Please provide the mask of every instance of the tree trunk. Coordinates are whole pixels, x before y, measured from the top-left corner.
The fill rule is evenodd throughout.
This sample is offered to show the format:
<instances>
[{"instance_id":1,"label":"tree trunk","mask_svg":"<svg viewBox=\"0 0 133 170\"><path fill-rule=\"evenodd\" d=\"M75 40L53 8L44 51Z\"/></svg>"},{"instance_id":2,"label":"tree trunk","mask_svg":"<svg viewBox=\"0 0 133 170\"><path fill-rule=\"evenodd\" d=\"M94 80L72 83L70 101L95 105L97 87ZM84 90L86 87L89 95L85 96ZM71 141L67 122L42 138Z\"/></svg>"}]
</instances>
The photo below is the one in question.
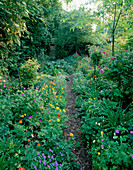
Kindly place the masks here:
<instances>
[{"instance_id":1,"label":"tree trunk","mask_svg":"<svg viewBox=\"0 0 133 170\"><path fill-rule=\"evenodd\" d=\"M114 20L112 34L112 56L114 56L114 47L115 35L114 36L115 32L115 27L116 13L116 2L115 4L115 8L114 6L115 10L114 15Z\"/></svg>"},{"instance_id":2,"label":"tree trunk","mask_svg":"<svg viewBox=\"0 0 133 170\"><path fill-rule=\"evenodd\" d=\"M114 36L115 31L113 29L112 38L112 56L114 56L114 47L115 35Z\"/></svg>"}]
</instances>

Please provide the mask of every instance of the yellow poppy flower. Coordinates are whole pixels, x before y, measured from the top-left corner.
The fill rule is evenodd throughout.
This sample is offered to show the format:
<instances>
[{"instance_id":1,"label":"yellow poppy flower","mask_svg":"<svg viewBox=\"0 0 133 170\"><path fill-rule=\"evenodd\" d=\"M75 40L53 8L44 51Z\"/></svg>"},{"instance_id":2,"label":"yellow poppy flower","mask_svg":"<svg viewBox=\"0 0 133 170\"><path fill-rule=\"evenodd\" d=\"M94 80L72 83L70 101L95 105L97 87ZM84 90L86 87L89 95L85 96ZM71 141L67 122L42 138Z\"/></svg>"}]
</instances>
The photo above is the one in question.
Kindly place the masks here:
<instances>
[{"instance_id":1,"label":"yellow poppy flower","mask_svg":"<svg viewBox=\"0 0 133 170\"><path fill-rule=\"evenodd\" d=\"M98 156L99 155L102 153L98 152Z\"/></svg>"},{"instance_id":2,"label":"yellow poppy flower","mask_svg":"<svg viewBox=\"0 0 133 170\"><path fill-rule=\"evenodd\" d=\"M66 112L64 108L63 110L64 114Z\"/></svg>"},{"instance_id":3,"label":"yellow poppy flower","mask_svg":"<svg viewBox=\"0 0 133 170\"><path fill-rule=\"evenodd\" d=\"M59 107L56 107L56 110L59 110Z\"/></svg>"},{"instance_id":4,"label":"yellow poppy flower","mask_svg":"<svg viewBox=\"0 0 133 170\"><path fill-rule=\"evenodd\" d=\"M52 107L53 105L51 103L47 103Z\"/></svg>"},{"instance_id":5,"label":"yellow poppy flower","mask_svg":"<svg viewBox=\"0 0 133 170\"><path fill-rule=\"evenodd\" d=\"M60 119L57 118L57 122L60 122Z\"/></svg>"}]
</instances>

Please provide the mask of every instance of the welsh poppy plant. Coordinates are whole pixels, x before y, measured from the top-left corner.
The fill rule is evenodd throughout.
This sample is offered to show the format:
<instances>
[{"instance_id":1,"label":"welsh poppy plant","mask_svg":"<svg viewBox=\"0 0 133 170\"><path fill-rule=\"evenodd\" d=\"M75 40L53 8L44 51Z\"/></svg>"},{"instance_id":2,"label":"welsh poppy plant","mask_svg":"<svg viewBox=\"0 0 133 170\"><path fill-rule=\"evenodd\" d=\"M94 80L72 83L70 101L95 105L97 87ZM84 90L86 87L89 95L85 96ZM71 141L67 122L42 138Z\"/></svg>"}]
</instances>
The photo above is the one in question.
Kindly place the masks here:
<instances>
[{"instance_id":1,"label":"welsh poppy plant","mask_svg":"<svg viewBox=\"0 0 133 170\"><path fill-rule=\"evenodd\" d=\"M21 120L20 119L19 124L22 124L24 122Z\"/></svg>"}]
</instances>

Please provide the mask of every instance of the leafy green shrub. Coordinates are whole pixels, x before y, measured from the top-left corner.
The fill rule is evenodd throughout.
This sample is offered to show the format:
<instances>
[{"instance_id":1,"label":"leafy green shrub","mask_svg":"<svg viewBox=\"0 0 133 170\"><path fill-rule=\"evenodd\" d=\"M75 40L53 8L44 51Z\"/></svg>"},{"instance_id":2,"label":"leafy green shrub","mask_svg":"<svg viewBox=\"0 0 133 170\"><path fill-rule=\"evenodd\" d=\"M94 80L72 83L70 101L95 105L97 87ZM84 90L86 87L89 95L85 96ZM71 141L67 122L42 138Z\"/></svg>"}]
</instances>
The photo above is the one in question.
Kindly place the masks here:
<instances>
[{"instance_id":1,"label":"leafy green shrub","mask_svg":"<svg viewBox=\"0 0 133 170\"><path fill-rule=\"evenodd\" d=\"M131 52L122 52L117 54L113 57L111 58L110 63L108 66L109 68L108 72L106 76L107 78L112 80L117 84L117 88L118 88L120 92L120 96L122 99L125 106L123 107L125 107L131 102L131 98L133 97L132 93L132 89L133 71L132 69L133 61L132 57L133 53ZM121 96L122 94L122 98Z\"/></svg>"},{"instance_id":2,"label":"leafy green shrub","mask_svg":"<svg viewBox=\"0 0 133 170\"><path fill-rule=\"evenodd\" d=\"M32 83L34 83L36 79L37 71L39 67L39 64L38 64L36 59L29 59L26 63L21 65L20 70L20 78L22 85L26 86L27 87L28 85L32 85Z\"/></svg>"},{"instance_id":3,"label":"leafy green shrub","mask_svg":"<svg viewBox=\"0 0 133 170\"><path fill-rule=\"evenodd\" d=\"M99 48L101 47L97 47L93 46L91 47L90 47L89 51L90 53L90 57L93 62L93 64L98 66L100 62L100 61L102 58L103 54L101 54L106 52L101 52L104 50Z\"/></svg>"}]
</instances>

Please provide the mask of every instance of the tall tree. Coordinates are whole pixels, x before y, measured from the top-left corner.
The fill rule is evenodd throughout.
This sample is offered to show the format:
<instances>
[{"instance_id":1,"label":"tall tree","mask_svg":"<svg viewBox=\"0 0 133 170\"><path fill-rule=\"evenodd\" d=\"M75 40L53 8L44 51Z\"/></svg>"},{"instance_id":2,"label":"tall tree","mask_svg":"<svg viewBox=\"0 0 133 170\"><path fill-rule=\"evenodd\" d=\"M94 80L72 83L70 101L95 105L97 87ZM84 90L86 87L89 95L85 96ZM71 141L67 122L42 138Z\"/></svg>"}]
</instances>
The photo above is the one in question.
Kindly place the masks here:
<instances>
[{"instance_id":1,"label":"tall tree","mask_svg":"<svg viewBox=\"0 0 133 170\"><path fill-rule=\"evenodd\" d=\"M105 28L111 31L112 45L112 55L114 55L115 36L115 35L121 32L125 23L124 22L130 27L125 31L129 31L131 29L130 25L131 23L127 22L130 20L126 20L125 22L124 18L126 17L127 19L127 14L129 16L128 19L131 17L132 14L131 8L132 8L131 4L131 0L100 0L100 3L101 2L98 7L98 13L97 11L98 17L101 19L99 20L102 24L103 28ZM98 2L99 0L95 0ZM130 14L128 13L129 11L130 13ZM123 23L123 19L124 21Z\"/></svg>"}]
</instances>

